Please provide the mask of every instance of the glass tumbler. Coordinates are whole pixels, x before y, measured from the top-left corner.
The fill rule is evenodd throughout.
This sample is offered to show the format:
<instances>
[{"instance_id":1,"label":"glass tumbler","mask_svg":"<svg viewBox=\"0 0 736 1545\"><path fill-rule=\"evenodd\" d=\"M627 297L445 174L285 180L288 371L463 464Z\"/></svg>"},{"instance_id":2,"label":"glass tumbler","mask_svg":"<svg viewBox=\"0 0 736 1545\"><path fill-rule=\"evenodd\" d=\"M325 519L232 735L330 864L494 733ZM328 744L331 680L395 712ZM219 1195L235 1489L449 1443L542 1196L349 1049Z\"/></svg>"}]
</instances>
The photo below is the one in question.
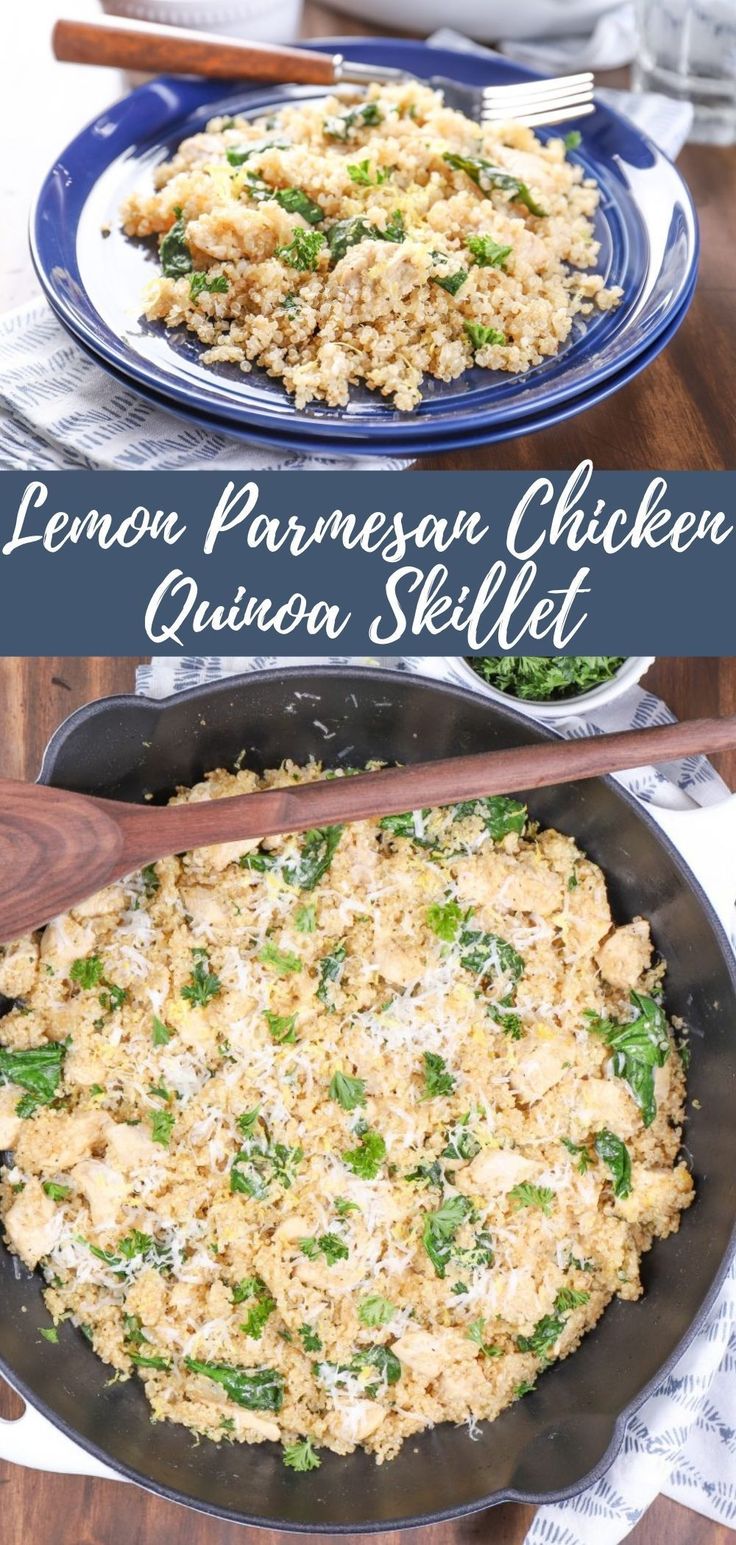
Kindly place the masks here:
<instances>
[{"instance_id":1,"label":"glass tumbler","mask_svg":"<svg viewBox=\"0 0 736 1545\"><path fill-rule=\"evenodd\" d=\"M636 90L658 92L680 100L690 101L694 109L694 122L690 138L700 142L727 144L736 143L736 0L637 0L639 47L633 70L633 81Z\"/></svg>"}]
</instances>

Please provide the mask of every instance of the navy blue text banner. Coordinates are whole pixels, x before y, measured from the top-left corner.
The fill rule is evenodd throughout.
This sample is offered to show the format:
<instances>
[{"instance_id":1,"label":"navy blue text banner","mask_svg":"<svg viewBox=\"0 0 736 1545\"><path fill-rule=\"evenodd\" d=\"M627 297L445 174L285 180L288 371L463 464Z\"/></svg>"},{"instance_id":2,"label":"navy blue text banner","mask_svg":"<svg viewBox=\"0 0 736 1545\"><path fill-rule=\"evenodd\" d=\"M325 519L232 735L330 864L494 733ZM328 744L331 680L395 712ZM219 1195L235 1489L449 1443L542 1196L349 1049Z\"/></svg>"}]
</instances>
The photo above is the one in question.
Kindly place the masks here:
<instances>
[{"instance_id":1,"label":"navy blue text banner","mask_svg":"<svg viewBox=\"0 0 736 1545\"><path fill-rule=\"evenodd\" d=\"M4 654L293 653L490 653L729 654L735 652L736 473L610 473L584 463L569 473L267 473L229 476L218 473L4 473L0 479L0 648Z\"/></svg>"}]
</instances>

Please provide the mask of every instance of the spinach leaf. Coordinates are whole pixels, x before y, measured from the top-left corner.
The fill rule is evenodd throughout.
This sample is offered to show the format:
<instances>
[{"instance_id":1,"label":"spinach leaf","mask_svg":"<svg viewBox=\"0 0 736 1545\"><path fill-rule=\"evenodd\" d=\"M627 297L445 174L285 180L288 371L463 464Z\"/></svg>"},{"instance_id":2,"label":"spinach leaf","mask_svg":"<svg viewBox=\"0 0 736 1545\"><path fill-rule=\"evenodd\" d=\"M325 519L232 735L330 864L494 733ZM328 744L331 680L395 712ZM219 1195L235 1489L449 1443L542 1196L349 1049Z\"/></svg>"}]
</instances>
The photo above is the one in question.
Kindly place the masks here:
<instances>
[{"instance_id":1,"label":"spinach leaf","mask_svg":"<svg viewBox=\"0 0 736 1545\"><path fill-rule=\"evenodd\" d=\"M453 821L473 816L480 818L493 841L499 841L511 833L522 834L525 828L528 815L526 806L508 796L494 796L461 802L454 807Z\"/></svg>"},{"instance_id":2,"label":"spinach leaf","mask_svg":"<svg viewBox=\"0 0 736 1545\"><path fill-rule=\"evenodd\" d=\"M265 137L239 148L228 148L226 152L227 161L233 167L240 167L252 156L268 149L286 149L290 147L290 142L286 139L277 139Z\"/></svg>"},{"instance_id":3,"label":"spinach leaf","mask_svg":"<svg viewBox=\"0 0 736 1545\"><path fill-rule=\"evenodd\" d=\"M442 1152L441 1157L451 1159L469 1161L477 1155L481 1146L470 1129L470 1113L467 1113L454 1124L446 1133L446 1146Z\"/></svg>"},{"instance_id":4,"label":"spinach leaf","mask_svg":"<svg viewBox=\"0 0 736 1545\"><path fill-rule=\"evenodd\" d=\"M40 1047L14 1050L0 1046L0 1084L14 1083L24 1090L25 1094L16 1107L16 1114L28 1118L40 1107L50 1104L57 1096L62 1075L64 1054L68 1043L48 1043Z\"/></svg>"},{"instance_id":5,"label":"spinach leaf","mask_svg":"<svg viewBox=\"0 0 736 1545\"><path fill-rule=\"evenodd\" d=\"M481 977L483 981L492 980L499 976L509 976L515 986L524 972L524 961L512 945L498 935L477 930L466 929L460 934L461 965L472 973Z\"/></svg>"},{"instance_id":6,"label":"spinach leaf","mask_svg":"<svg viewBox=\"0 0 736 1545\"><path fill-rule=\"evenodd\" d=\"M600 1158L612 1172L614 1196L624 1199L631 1194L632 1185L631 1181L632 1171L631 1159L627 1148L621 1139L608 1129L602 1129L595 1138L595 1149Z\"/></svg>"},{"instance_id":7,"label":"spinach leaf","mask_svg":"<svg viewBox=\"0 0 736 1545\"><path fill-rule=\"evenodd\" d=\"M318 828L307 831L304 835L299 860L296 865L286 865L284 871L285 878L289 883L303 890L313 890L329 869L345 828L341 825L334 825L324 828Z\"/></svg>"},{"instance_id":8,"label":"spinach leaf","mask_svg":"<svg viewBox=\"0 0 736 1545\"><path fill-rule=\"evenodd\" d=\"M369 101L340 114L329 116L323 121L323 131L326 137L346 141L354 132L366 127L371 127L383 122L384 114L378 102Z\"/></svg>"},{"instance_id":9,"label":"spinach leaf","mask_svg":"<svg viewBox=\"0 0 736 1545\"><path fill-rule=\"evenodd\" d=\"M430 276L431 282L442 288L449 294L454 297L467 280L468 276L468 270L461 268L455 272L447 275L438 275L434 274Z\"/></svg>"},{"instance_id":10,"label":"spinach leaf","mask_svg":"<svg viewBox=\"0 0 736 1545\"><path fill-rule=\"evenodd\" d=\"M285 188L274 192L273 196L276 202L288 213L297 213L311 225L319 224L325 217L322 207L301 190L296 188Z\"/></svg>"},{"instance_id":11,"label":"spinach leaf","mask_svg":"<svg viewBox=\"0 0 736 1545\"><path fill-rule=\"evenodd\" d=\"M443 160L454 169L465 172L484 194L488 195L495 189L507 192L511 198L521 203L535 216L542 217L547 213L533 198L527 185L511 173L495 166L485 158L478 156L462 156L448 152L443 154Z\"/></svg>"},{"instance_id":12,"label":"spinach leaf","mask_svg":"<svg viewBox=\"0 0 736 1545\"><path fill-rule=\"evenodd\" d=\"M345 943L340 943L329 953L318 962L319 982L316 993L317 998L333 1012L335 1007L330 1003L328 991L329 983L338 983L341 976L347 953Z\"/></svg>"},{"instance_id":13,"label":"spinach leaf","mask_svg":"<svg viewBox=\"0 0 736 1545\"><path fill-rule=\"evenodd\" d=\"M190 251L185 239L185 223L180 205L174 208L175 220L161 241L159 251L164 276L176 279L193 271L193 263Z\"/></svg>"},{"instance_id":14,"label":"spinach leaf","mask_svg":"<svg viewBox=\"0 0 736 1545\"><path fill-rule=\"evenodd\" d=\"M627 1023L605 1020L590 1011L586 1015L589 1030L603 1039L611 1051L614 1074L624 1080L641 1112L644 1126L650 1127L657 1113L654 1083L654 1068L665 1064L671 1049L666 1018L660 1005L650 996L631 992L631 1003L638 1012L634 1019Z\"/></svg>"},{"instance_id":15,"label":"spinach leaf","mask_svg":"<svg viewBox=\"0 0 736 1545\"><path fill-rule=\"evenodd\" d=\"M278 1412L283 1404L284 1392L284 1380L279 1372L271 1368L247 1369L224 1363L201 1361L185 1357L185 1365L191 1372L206 1377L224 1388L230 1399L248 1410Z\"/></svg>"},{"instance_id":16,"label":"spinach leaf","mask_svg":"<svg viewBox=\"0 0 736 1545\"><path fill-rule=\"evenodd\" d=\"M223 274L210 277L204 271L195 271L190 276L190 292L192 299L197 299L201 293L226 293L229 288L229 279Z\"/></svg>"}]
</instances>

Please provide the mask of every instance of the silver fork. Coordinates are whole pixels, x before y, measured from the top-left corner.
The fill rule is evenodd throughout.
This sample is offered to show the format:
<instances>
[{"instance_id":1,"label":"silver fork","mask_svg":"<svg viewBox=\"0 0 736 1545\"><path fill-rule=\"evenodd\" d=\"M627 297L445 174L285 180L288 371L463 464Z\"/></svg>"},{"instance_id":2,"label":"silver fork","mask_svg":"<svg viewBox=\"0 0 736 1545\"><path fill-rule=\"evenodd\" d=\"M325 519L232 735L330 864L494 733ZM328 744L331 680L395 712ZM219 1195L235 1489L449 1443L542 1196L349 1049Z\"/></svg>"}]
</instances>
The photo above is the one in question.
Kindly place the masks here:
<instances>
[{"instance_id":1,"label":"silver fork","mask_svg":"<svg viewBox=\"0 0 736 1545\"><path fill-rule=\"evenodd\" d=\"M340 54L326 54L307 49L280 47L121 18L110 20L82 21L58 20L53 31L53 49L57 60L102 65L149 73L194 74L210 78L262 80L333 86L399 82L417 78L399 69L350 61ZM474 88L443 77L433 77L428 84L442 91L447 105L483 125L513 119L534 126L576 120L594 111L592 74L584 73L547 80L537 79L511 85Z\"/></svg>"}]
</instances>

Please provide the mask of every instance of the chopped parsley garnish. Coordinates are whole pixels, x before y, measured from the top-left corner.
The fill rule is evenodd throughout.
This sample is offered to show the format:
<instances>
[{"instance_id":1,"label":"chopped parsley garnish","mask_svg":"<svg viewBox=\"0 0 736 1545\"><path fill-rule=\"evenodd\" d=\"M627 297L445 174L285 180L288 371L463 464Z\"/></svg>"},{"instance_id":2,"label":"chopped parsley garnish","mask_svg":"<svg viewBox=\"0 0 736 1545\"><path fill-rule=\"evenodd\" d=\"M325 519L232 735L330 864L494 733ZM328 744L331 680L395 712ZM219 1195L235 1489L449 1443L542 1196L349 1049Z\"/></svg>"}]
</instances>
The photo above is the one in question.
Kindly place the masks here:
<instances>
[{"instance_id":1,"label":"chopped parsley garnish","mask_svg":"<svg viewBox=\"0 0 736 1545\"><path fill-rule=\"evenodd\" d=\"M585 1015L590 1032L601 1037L612 1053L614 1074L624 1080L641 1112L644 1127L651 1126L656 1114L656 1104L654 1082L654 1068L665 1065L671 1049L666 1018L660 1005L650 996L631 992L631 1003L638 1012L634 1019L627 1023L601 1019L597 1014L589 1012Z\"/></svg>"},{"instance_id":2,"label":"chopped parsley garnish","mask_svg":"<svg viewBox=\"0 0 736 1545\"><path fill-rule=\"evenodd\" d=\"M58 1202L65 1200L69 1195L72 1189L68 1186L51 1181L45 1181L43 1184L43 1189L47 1196L53 1201Z\"/></svg>"},{"instance_id":3,"label":"chopped parsley garnish","mask_svg":"<svg viewBox=\"0 0 736 1545\"><path fill-rule=\"evenodd\" d=\"M261 949L258 955L258 960L281 976L297 973L302 970L302 963L300 958L291 952L283 951L272 941L268 940Z\"/></svg>"},{"instance_id":4,"label":"chopped parsley garnish","mask_svg":"<svg viewBox=\"0 0 736 1545\"><path fill-rule=\"evenodd\" d=\"M469 1324L466 1334L468 1339L479 1347L481 1355L488 1358L493 1358L501 1355L501 1349L485 1341L485 1321L483 1316L480 1316Z\"/></svg>"},{"instance_id":5,"label":"chopped parsley garnish","mask_svg":"<svg viewBox=\"0 0 736 1545\"><path fill-rule=\"evenodd\" d=\"M116 1251L107 1251L92 1244L81 1235L78 1241L87 1247L91 1254L113 1269L121 1278L127 1275L126 1266L139 1261L141 1266L149 1265L161 1272L168 1272L171 1267L171 1251L168 1245L137 1229L133 1229L130 1234L119 1240Z\"/></svg>"},{"instance_id":6,"label":"chopped parsley garnish","mask_svg":"<svg viewBox=\"0 0 736 1545\"><path fill-rule=\"evenodd\" d=\"M334 1199L335 1212L342 1218L347 1216L353 1212L360 1212L361 1210L358 1204L345 1198L339 1196Z\"/></svg>"},{"instance_id":7,"label":"chopped parsley garnish","mask_svg":"<svg viewBox=\"0 0 736 1545\"><path fill-rule=\"evenodd\" d=\"M503 267L506 260L513 250L512 245L504 245L497 242L488 234L481 234L468 237L466 244L468 250L475 259L478 266L484 268L488 267L497 268Z\"/></svg>"},{"instance_id":8,"label":"chopped parsley garnish","mask_svg":"<svg viewBox=\"0 0 736 1545\"><path fill-rule=\"evenodd\" d=\"M456 1085L455 1077L447 1071L445 1059L440 1055L426 1050L423 1054L424 1076L424 1099L449 1096L453 1093Z\"/></svg>"},{"instance_id":9,"label":"chopped parsley garnish","mask_svg":"<svg viewBox=\"0 0 736 1545\"><path fill-rule=\"evenodd\" d=\"M191 1372L206 1377L224 1388L230 1399L248 1410L278 1412L283 1404L284 1392L284 1383L282 1375L274 1369L264 1368L256 1370L241 1368L229 1364L200 1361L188 1357L183 1360Z\"/></svg>"},{"instance_id":10,"label":"chopped parsley garnish","mask_svg":"<svg viewBox=\"0 0 736 1545\"><path fill-rule=\"evenodd\" d=\"M285 879L291 884L303 890L312 890L329 870L344 830L343 825L335 825L327 827L309 830L304 835L299 860L296 865L286 865L284 869Z\"/></svg>"},{"instance_id":11,"label":"chopped parsley garnish","mask_svg":"<svg viewBox=\"0 0 736 1545\"><path fill-rule=\"evenodd\" d=\"M39 1334L46 1340L54 1344L58 1343L58 1330L54 1327L39 1327Z\"/></svg>"},{"instance_id":12,"label":"chopped parsley garnish","mask_svg":"<svg viewBox=\"0 0 736 1545\"><path fill-rule=\"evenodd\" d=\"M310 1259L315 1260L318 1254L322 1254L328 1266L332 1266L340 1260L348 1259L349 1250L343 1239L333 1233L326 1233L319 1236L308 1237L299 1241L300 1250Z\"/></svg>"},{"instance_id":13,"label":"chopped parsley garnish","mask_svg":"<svg viewBox=\"0 0 736 1545\"><path fill-rule=\"evenodd\" d=\"M296 1013L289 1015L279 1015L274 1012L267 1010L264 1015L271 1038L277 1044L293 1044L297 1042L296 1029Z\"/></svg>"},{"instance_id":14,"label":"chopped parsley garnish","mask_svg":"<svg viewBox=\"0 0 736 1545\"><path fill-rule=\"evenodd\" d=\"M582 136L579 130L574 129L564 135L563 142L566 152L572 150L578 149L582 142Z\"/></svg>"},{"instance_id":15,"label":"chopped parsley garnish","mask_svg":"<svg viewBox=\"0 0 736 1545\"><path fill-rule=\"evenodd\" d=\"M172 1035L172 1031L158 1016L154 1015L152 1026L152 1041L154 1046L163 1046L169 1043Z\"/></svg>"},{"instance_id":16,"label":"chopped parsley garnish","mask_svg":"<svg viewBox=\"0 0 736 1545\"><path fill-rule=\"evenodd\" d=\"M246 1336L252 1339L261 1339L265 1327L270 1317L276 1309L276 1303L267 1286L259 1277L251 1279L251 1291L250 1296L255 1298L255 1303L249 1308L246 1318L241 1327Z\"/></svg>"},{"instance_id":17,"label":"chopped parsley garnish","mask_svg":"<svg viewBox=\"0 0 736 1545\"><path fill-rule=\"evenodd\" d=\"M379 827L396 837L400 837L410 840L420 847L429 848L433 847L434 843L425 837L422 832L424 820L432 813L429 809L423 809L421 813L410 811L395 815L383 817L379 821Z\"/></svg>"},{"instance_id":18,"label":"chopped parsley garnish","mask_svg":"<svg viewBox=\"0 0 736 1545\"><path fill-rule=\"evenodd\" d=\"M511 173L495 166L485 158L478 156L463 156L448 152L443 155L444 161L455 170L465 172L486 196L496 189L507 192L511 198L521 203L534 215L540 217L545 216L546 212L534 199L527 185Z\"/></svg>"},{"instance_id":19,"label":"chopped parsley garnish","mask_svg":"<svg viewBox=\"0 0 736 1545\"><path fill-rule=\"evenodd\" d=\"M376 1328L386 1325L393 1319L397 1309L388 1299L378 1294L372 1294L361 1301L357 1308L358 1319L362 1325L368 1328Z\"/></svg>"},{"instance_id":20,"label":"chopped parsley garnish","mask_svg":"<svg viewBox=\"0 0 736 1545\"><path fill-rule=\"evenodd\" d=\"M153 1141L165 1147L169 1147L175 1119L173 1113L166 1111L157 1111L150 1113L150 1117Z\"/></svg>"},{"instance_id":21,"label":"chopped parsley garnish","mask_svg":"<svg viewBox=\"0 0 736 1545\"><path fill-rule=\"evenodd\" d=\"M444 1190L445 1179L443 1170L439 1160L435 1159L430 1163L421 1163L406 1174L405 1178L409 1182L438 1187L440 1191Z\"/></svg>"},{"instance_id":22,"label":"chopped parsley garnish","mask_svg":"<svg viewBox=\"0 0 736 1545\"><path fill-rule=\"evenodd\" d=\"M210 277L204 271L195 271L190 276L190 293L192 299L197 299L203 292L212 293L226 293L229 288L229 280L225 274Z\"/></svg>"},{"instance_id":23,"label":"chopped parsley garnish","mask_svg":"<svg viewBox=\"0 0 736 1545\"><path fill-rule=\"evenodd\" d=\"M458 293L460 289L467 280L468 276L468 270L461 268L452 273L446 275L434 274L430 276L431 282L440 287L453 297Z\"/></svg>"},{"instance_id":24,"label":"chopped parsley garnish","mask_svg":"<svg viewBox=\"0 0 736 1545\"><path fill-rule=\"evenodd\" d=\"M386 1156L386 1143L378 1132L368 1129L360 1133L358 1147L342 1152L343 1163L359 1178L371 1180L377 1177Z\"/></svg>"},{"instance_id":25,"label":"chopped parsley garnish","mask_svg":"<svg viewBox=\"0 0 736 1545\"><path fill-rule=\"evenodd\" d=\"M185 222L182 216L181 206L175 206L174 211L176 218L162 240L160 246L160 257L164 276L176 279L188 274L194 269L191 254L185 239Z\"/></svg>"},{"instance_id":26,"label":"chopped parsley garnish","mask_svg":"<svg viewBox=\"0 0 736 1545\"><path fill-rule=\"evenodd\" d=\"M471 657L467 661L483 679L501 691L524 700L541 701L570 698L588 691L613 677L624 662L624 657L578 657L568 656L546 657Z\"/></svg>"},{"instance_id":27,"label":"chopped parsley garnish","mask_svg":"<svg viewBox=\"0 0 736 1545\"><path fill-rule=\"evenodd\" d=\"M586 1144L576 1144L570 1139L562 1137L561 1142L571 1156L577 1160L576 1168L581 1174L585 1174L593 1162Z\"/></svg>"},{"instance_id":28,"label":"chopped parsley garnish","mask_svg":"<svg viewBox=\"0 0 736 1545\"><path fill-rule=\"evenodd\" d=\"M542 1211L545 1216L550 1216L555 1199L555 1192L549 1188L537 1185L530 1182L521 1182L511 1189L508 1193L509 1198L513 1201L516 1210L526 1207L535 1207Z\"/></svg>"},{"instance_id":29,"label":"chopped parsley garnish","mask_svg":"<svg viewBox=\"0 0 736 1545\"><path fill-rule=\"evenodd\" d=\"M351 1360L347 1371L354 1376L363 1377L367 1370L375 1370L384 1386L395 1385L400 1379L402 1374L401 1363L395 1353L387 1346L379 1344L366 1350L362 1349L355 1354ZM366 1385L365 1393L370 1398L376 1398L380 1391L380 1383Z\"/></svg>"},{"instance_id":30,"label":"chopped parsley garnish","mask_svg":"<svg viewBox=\"0 0 736 1545\"><path fill-rule=\"evenodd\" d=\"M299 313L301 303L299 296L295 293L289 293L284 298L282 302L282 308L289 316Z\"/></svg>"},{"instance_id":31,"label":"chopped parsley garnish","mask_svg":"<svg viewBox=\"0 0 736 1545\"><path fill-rule=\"evenodd\" d=\"M283 1461L285 1466L297 1472L304 1473L320 1467L321 1461L308 1436L292 1444L283 1445Z\"/></svg>"},{"instance_id":32,"label":"chopped parsley garnish","mask_svg":"<svg viewBox=\"0 0 736 1545\"><path fill-rule=\"evenodd\" d=\"M154 896L160 888L160 881L157 874L155 864L149 864L144 867L141 872L141 876L146 897L150 898Z\"/></svg>"},{"instance_id":33,"label":"chopped parsley garnish","mask_svg":"<svg viewBox=\"0 0 736 1545\"><path fill-rule=\"evenodd\" d=\"M506 335L501 331L491 326L486 326L477 322L466 320L463 324L463 328L470 341L474 354L490 345L499 346L505 346L507 342Z\"/></svg>"},{"instance_id":34,"label":"chopped parsley garnish","mask_svg":"<svg viewBox=\"0 0 736 1545\"><path fill-rule=\"evenodd\" d=\"M62 1074L63 1061L67 1043L49 1043L37 1048L11 1050L0 1046L0 1085L10 1083L17 1085L26 1092L16 1106L16 1114L24 1118L30 1117L38 1108L49 1104L57 1097Z\"/></svg>"},{"instance_id":35,"label":"chopped parsley garnish","mask_svg":"<svg viewBox=\"0 0 736 1545\"><path fill-rule=\"evenodd\" d=\"M455 938L461 923L466 915L463 909L453 899L443 903L434 903L427 909L426 920L429 927L443 942L452 942Z\"/></svg>"},{"instance_id":36,"label":"chopped parsley garnish","mask_svg":"<svg viewBox=\"0 0 736 1545\"><path fill-rule=\"evenodd\" d=\"M469 1112L454 1124L448 1131L446 1135L447 1145L442 1152L441 1157L468 1161L475 1157L480 1150L480 1145L469 1127L470 1114Z\"/></svg>"},{"instance_id":37,"label":"chopped parsley garnish","mask_svg":"<svg viewBox=\"0 0 736 1545\"><path fill-rule=\"evenodd\" d=\"M305 1352L320 1352L323 1348L323 1344L321 1339L317 1332L308 1323L303 1323L299 1328L299 1334Z\"/></svg>"},{"instance_id":38,"label":"chopped parsley garnish","mask_svg":"<svg viewBox=\"0 0 736 1545\"><path fill-rule=\"evenodd\" d=\"M316 928L316 906L313 902L297 907L294 916L294 921L297 931L307 934L315 932Z\"/></svg>"},{"instance_id":39,"label":"chopped parsley garnish","mask_svg":"<svg viewBox=\"0 0 736 1545\"><path fill-rule=\"evenodd\" d=\"M406 234L404 218L401 210L397 209L388 217L384 230L381 234L383 239L396 244L400 244L405 240Z\"/></svg>"},{"instance_id":40,"label":"chopped parsley garnish","mask_svg":"<svg viewBox=\"0 0 736 1545\"><path fill-rule=\"evenodd\" d=\"M453 1254L453 1246L457 1232L461 1226L471 1215L473 1211L472 1205L465 1195L457 1194L445 1199L437 1210L425 1214L422 1236L422 1242L439 1278L445 1278L447 1266Z\"/></svg>"},{"instance_id":41,"label":"chopped parsley garnish","mask_svg":"<svg viewBox=\"0 0 736 1545\"><path fill-rule=\"evenodd\" d=\"M132 1363L136 1366L161 1371L170 1371L172 1365L169 1359L163 1356L157 1355L149 1355L132 1352L128 1354Z\"/></svg>"},{"instance_id":42,"label":"chopped parsley garnish","mask_svg":"<svg viewBox=\"0 0 736 1545\"><path fill-rule=\"evenodd\" d=\"M375 176L371 169L371 161L367 158L359 162L347 165L347 172L352 182L360 186L372 187L381 185L388 181L391 174L390 169L375 168Z\"/></svg>"},{"instance_id":43,"label":"chopped parsley garnish","mask_svg":"<svg viewBox=\"0 0 736 1545\"><path fill-rule=\"evenodd\" d=\"M589 1301L591 1295L587 1292L565 1287L556 1294L554 1308L556 1313L566 1313L583 1306Z\"/></svg>"},{"instance_id":44,"label":"chopped parsley garnish","mask_svg":"<svg viewBox=\"0 0 736 1545\"><path fill-rule=\"evenodd\" d=\"M550 1361L553 1349L559 1340L564 1330L566 1321L562 1315L552 1314L541 1317L530 1336L520 1335L516 1337L516 1346L519 1351L533 1353L544 1366Z\"/></svg>"},{"instance_id":45,"label":"chopped parsley garnish","mask_svg":"<svg viewBox=\"0 0 736 1545\"><path fill-rule=\"evenodd\" d=\"M340 1071L336 1071L329 1085L329 1097L345 1110L350 1111L365 1104L365 1082L362 1078L345 1074Z\"/></svg>"},{"instance_id":46,"label":"chopped parsley garnish","mask_svg":"<svg viewBox=\"0 0 736 1545\"><path fill-rule=\"evenodd\" d=\"M198 947L191 950L194 962L188 983L181 990L181 997L195 1006L204 1006L221 993L222 985L220 979L211 969L208 955L205 949Z\"/></svg>"},{"instance_id":47,"label":"chopped parsley garnish","mask_svg":"<svg viewBox=\"0 0 736 1545\"><path fill-rule=\"evenodd\" d=\"M335 222L326 233L331 262L334 267L346 254L348 249L366 240L388 241L394 243L401 243L405 238L404 220L401 211L397 210L389 217L383 230L361 216L355 216Z\"/></svg>"},{"instance_id":48,"label":"chopped parsley garnish","mask_svg":"<svg viewBox=\"0 0 736 1545\"><path fill-rule=\"evenodd\" d=\"M271 1183L279 1183L284 1190L291 1188L304 1155L302 1147L290 1147L280 1142L272 1142L265 1136L257 1136L255 1130L255 1121L246 1128L243 1122L249 1122L256 1113L248 1112L237 1122L244 1135L244 1143L232 1162L230 1173L230 1188L232 1192L244 1194L259 1202L267 1198Z\"/></svg>"},{"instance_id":49,"label":"chopped parsley garnish","mask_svg":"<svg viewBox=\"0 0 736 1545\"><path fill-rule=\"evenodd\" d=\"M614 1194L618 1198L625 1199L631 1194L632 1184L632 1168L630 1155L624 1142L608 1129L603 1129L596 1136L594 1146L599 1157L611 1170Z\"/></svg>"},{"instance_id":50,"label":"chopped parsley garnish","mask_svg":"<svg viewBox=\"0 0 736 1545\"><path fill-rule=\"evenodd\" d=\"M330 1001L329 988L330 984L339 982L345 961L347 952L345 944L341 942L329 953L318 962L319 982L316 992L317 998L331 1010L333 1006Z\"/></svg>"},{"instance_id":51,"label":"chopped parsley garnish","mask_svg":"<svg viewBox=\"0 0 736 1545\"><path fill-rule=\"evenodd\" d=\"M314 230L307 231L300 227L294 229L291 243L277 247L275 255L295 270L302 272L314 271L317 267L320 253L325 244L325 237L321 232Z\"/></svg>"},{"instance_id":52,"label":"chopped parsley garnish","mask_svg":"<svg viewBox=\"0 0 736 1545\"><path fill-rule=\"evenodd\" d=\"M77 959L72 962L68 978L85 990L90 990L100 984L103 974L103 963L100 957L96 955Z\"/></svg>"}]
</instances>

